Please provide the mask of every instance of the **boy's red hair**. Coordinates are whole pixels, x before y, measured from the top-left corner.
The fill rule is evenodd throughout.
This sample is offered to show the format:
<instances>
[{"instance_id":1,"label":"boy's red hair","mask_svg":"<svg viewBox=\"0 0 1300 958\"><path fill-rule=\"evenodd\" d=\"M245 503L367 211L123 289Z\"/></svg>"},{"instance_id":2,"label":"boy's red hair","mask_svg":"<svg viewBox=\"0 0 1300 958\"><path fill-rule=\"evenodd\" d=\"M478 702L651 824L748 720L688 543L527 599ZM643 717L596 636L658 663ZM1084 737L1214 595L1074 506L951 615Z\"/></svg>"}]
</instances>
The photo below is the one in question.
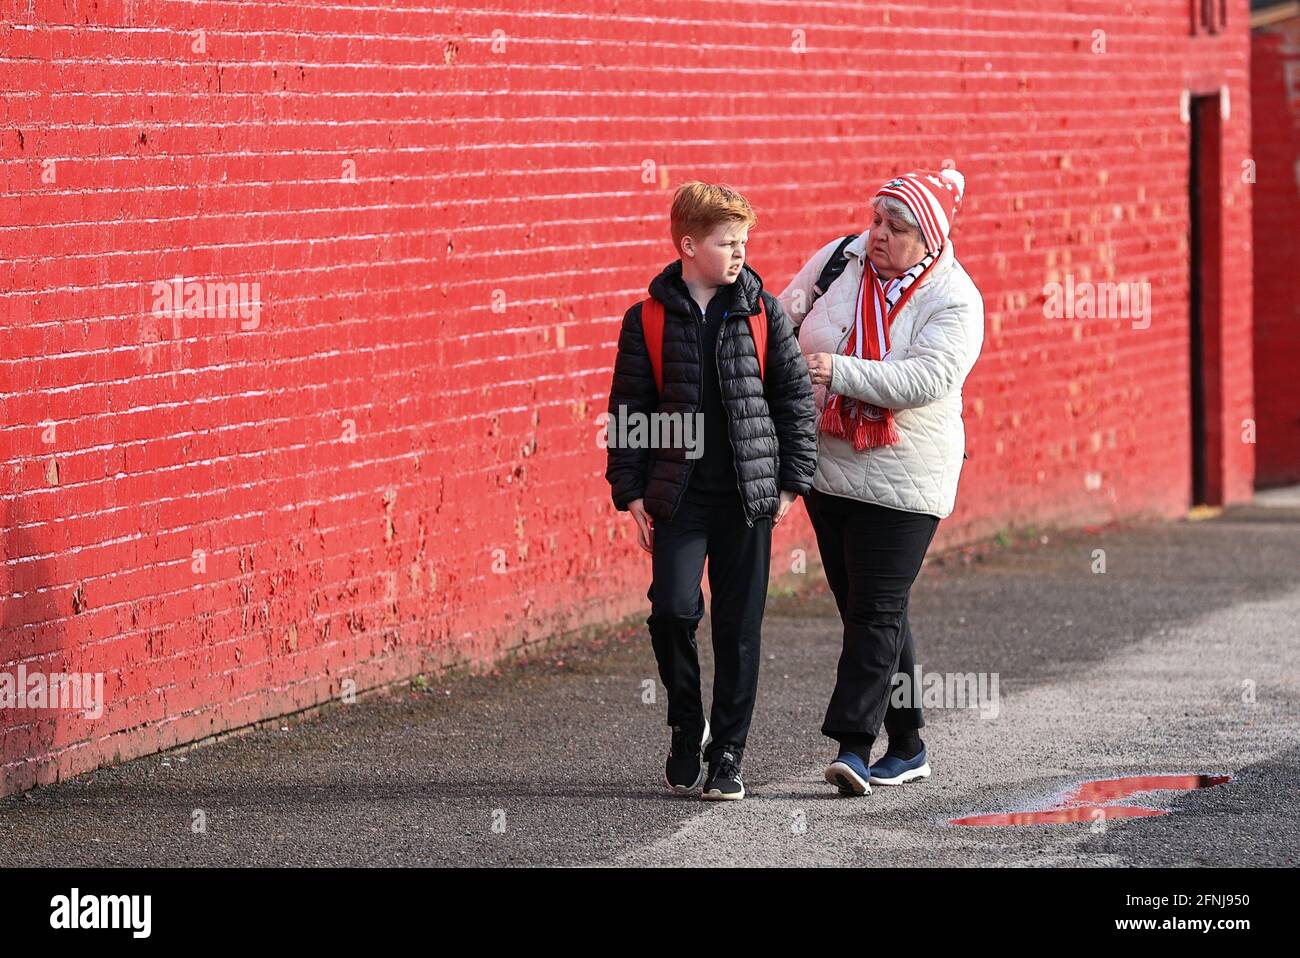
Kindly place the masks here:
<instances>
[{"instance_id":1,"label":"boy's red hair","mask_svg":"<svg viewBox=\"0 0 1300 958\"><path fill-rule=\"evenodd\" d=\"M671 232L675 250L680 254L682 238L689 235L698 240L706 236L720 223L738 221L752 229L757 224L757 218L746 198L738 192L724 185L707 184L699 181L691 181L681 185L676 192L670 214Z\"/></svg>"}]
</instances>

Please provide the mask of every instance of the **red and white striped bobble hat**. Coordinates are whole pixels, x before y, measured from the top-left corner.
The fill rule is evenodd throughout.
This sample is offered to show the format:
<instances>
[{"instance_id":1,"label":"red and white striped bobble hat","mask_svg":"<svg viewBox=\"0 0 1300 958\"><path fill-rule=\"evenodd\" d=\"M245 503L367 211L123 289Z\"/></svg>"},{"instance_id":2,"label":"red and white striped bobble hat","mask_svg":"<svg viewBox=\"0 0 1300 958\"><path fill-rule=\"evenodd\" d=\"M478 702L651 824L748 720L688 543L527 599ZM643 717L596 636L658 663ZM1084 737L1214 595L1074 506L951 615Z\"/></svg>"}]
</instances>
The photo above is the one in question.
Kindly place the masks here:
<instances>
[{"instance_id":1,"label":"red and white striped bobble hat","mask_svg":"<svg viewBox=\"0 0 1300 958\"><path fill-rule=\"evenodd\" d=\"M963 175L955 169L916 170L890 180L883 185L876 195L893 197L905 203L921 227L928 254L937 251L946 241L964 192L965 183Z\"/></svg>"}]
</instances>

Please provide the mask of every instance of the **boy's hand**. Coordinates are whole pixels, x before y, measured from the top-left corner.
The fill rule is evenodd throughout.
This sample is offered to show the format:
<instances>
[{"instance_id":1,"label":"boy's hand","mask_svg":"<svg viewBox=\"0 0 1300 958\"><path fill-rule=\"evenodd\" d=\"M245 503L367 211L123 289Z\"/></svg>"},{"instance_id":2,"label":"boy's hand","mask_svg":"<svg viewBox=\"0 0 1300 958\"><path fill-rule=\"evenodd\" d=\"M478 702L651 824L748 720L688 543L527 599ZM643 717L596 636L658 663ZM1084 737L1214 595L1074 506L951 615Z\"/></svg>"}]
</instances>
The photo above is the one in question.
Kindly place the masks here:
<instances>
[{"instance_id":1,"label":"boy's hand","mask_svg":"<svg viewBox=\"0 0 1300 958\"><path fill-rule=\"evenodd\" d=\"M780 502L778 510L773 522L773 527L779 524L781 520L797 498L797 494L787 490L780 491Z\"/></svg>"},{"instance_id":2,"label":"boy's hand","mask_svg":"<svg viewBox=\"0 0 1300 958\"><path fill-rule=\"evenodd\" d=\"M653 549L653 520L645 510L643 499L636 499L629 503L628 510L637 524L638 530L638 541L640 546L644 551L652 553Z\"/></svg>"}]
</instances>

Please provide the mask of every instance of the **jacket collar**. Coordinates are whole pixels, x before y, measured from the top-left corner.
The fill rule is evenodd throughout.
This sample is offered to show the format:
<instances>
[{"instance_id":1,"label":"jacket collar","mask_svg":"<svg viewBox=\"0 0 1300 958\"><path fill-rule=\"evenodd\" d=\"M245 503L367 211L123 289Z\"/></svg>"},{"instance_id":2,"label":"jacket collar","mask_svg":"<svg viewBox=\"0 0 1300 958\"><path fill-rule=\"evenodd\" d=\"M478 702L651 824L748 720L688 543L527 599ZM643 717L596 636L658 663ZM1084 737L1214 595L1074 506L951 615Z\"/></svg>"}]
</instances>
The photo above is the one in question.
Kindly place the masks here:
<instances>
[{"instance_id":1,"label":"jacket collar","mask_svg":"<svg viewBox=\"0 0 1300 958\"><path fill-rule=\"evenodd\" d=\"M690 294L682 277L682 261L678 259L666 267L649 284L648 293L664 305L667 311L676 311L691 315ZM760 294L763 288L761 277L746 263L732 286L734 295L729 311L752 315L759 311Z\"/></svg>"},{"instance_id":2,"label":"jacket collar","mask_svg":"<svg viewBox=\"0 0 1300 958\"><path fill-rule=\"evenodd\" d=\"M921 286L927 285L940 275L948 271L951 267L955 257L953 241L950 237L945 243L936 262L920 281ZM866 268L866 249L869 234L869 230L862 233L846 247L845 254L857 257L862 268Z\"/></svg>"}]
</instances>

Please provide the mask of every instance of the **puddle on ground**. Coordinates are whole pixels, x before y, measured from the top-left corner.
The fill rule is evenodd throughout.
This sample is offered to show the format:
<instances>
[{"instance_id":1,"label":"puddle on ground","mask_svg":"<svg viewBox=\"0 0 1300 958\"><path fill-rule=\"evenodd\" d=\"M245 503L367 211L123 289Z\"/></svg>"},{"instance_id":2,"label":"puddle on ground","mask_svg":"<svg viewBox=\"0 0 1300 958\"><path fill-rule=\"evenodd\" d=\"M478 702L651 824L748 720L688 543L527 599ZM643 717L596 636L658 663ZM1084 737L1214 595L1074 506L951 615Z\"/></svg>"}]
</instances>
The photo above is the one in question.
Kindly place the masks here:
<instances>
[{"instance_id":1,"label":"puddle on ground","mask_svg":"<svg viewBox=\"0 0 1300 958\"><path fill-rule=\"evenodd\" d=\"M1155 809L1132 805L1110 804L1134 795L1158 791L1189 791L1216 786L1228 782L1231 775L1148 775L1086 781L1070 792L1063 801L1052 809L968 816L949 820L949 824L974 826L1036 825L1157 816L1167 814L1167 810Z\"/></svg>"}]
</instances>

